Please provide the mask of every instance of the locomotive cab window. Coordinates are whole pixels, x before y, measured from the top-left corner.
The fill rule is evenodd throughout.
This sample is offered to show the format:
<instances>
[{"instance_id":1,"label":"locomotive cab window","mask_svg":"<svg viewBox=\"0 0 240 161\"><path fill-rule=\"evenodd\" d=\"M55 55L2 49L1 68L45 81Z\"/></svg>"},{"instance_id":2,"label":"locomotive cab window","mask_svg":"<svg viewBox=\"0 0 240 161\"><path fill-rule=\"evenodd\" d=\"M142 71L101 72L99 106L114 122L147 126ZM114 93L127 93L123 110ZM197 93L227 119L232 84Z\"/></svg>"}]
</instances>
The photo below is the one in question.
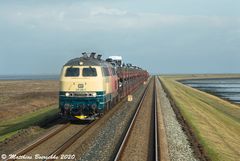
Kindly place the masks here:
<instances>
[{"instance_id":1,"label":"locomotive cab window","mask_svg":"<svg viewBox=\"0 0 240 161\"><path fill-rule=\"evenodd\" d=\"M75 68L69 67L71 68L67 68L66 71L65 76L68 77L78 77L80 72L80 69L79 68Z\"/></svg>"},{"instance_id":2,"label":"locomotive cab window","mask_svg":"<svg viewBox=\"0 0 240 161\"><path fill-rule=\"evenodd\" d=\"M110 72L109 72L108 68L104 68L106 67L102 68L103 74L105 76L110 76Z\"/></svg>"},{"instance_id":3,"label":"locomotive cab window","mask_svg":"<svg viewBox=\"0 0 240 161\"><path fill-rule=\"evenodd\" d=\"M83 68L82 72L82 76L87 77L93 77L97 76L97 73L96 68L88 67L90 68Z\"/></svg>"}]
</instances>

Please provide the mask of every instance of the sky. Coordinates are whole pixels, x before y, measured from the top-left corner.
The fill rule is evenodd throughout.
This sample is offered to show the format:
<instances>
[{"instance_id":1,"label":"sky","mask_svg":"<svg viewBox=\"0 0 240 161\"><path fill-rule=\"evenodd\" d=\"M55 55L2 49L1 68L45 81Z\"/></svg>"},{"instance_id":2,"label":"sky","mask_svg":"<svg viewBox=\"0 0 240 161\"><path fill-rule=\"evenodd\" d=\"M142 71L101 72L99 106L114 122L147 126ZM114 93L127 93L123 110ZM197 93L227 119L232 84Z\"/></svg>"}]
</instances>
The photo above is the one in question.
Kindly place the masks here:
<instances>
[{"instance_id":1,"label":"sky","mask_svg":"<svg viewBox=\"0 0 240 161\"><path fill-rule=\"evenodd\" d=\"M171 74L180 73L240 73L240 12L239 8L240 4L240 0L130 0L123 0L119 1L113 0L23 0L0 0L0 75L43 74L59 74L63 64L73 58L80 57L82 52L96 52L103 55L104 59L112 55L121 55L124 62L133 64L148 70L151 73L167 73Z\"/></svg>"}]
</instances>

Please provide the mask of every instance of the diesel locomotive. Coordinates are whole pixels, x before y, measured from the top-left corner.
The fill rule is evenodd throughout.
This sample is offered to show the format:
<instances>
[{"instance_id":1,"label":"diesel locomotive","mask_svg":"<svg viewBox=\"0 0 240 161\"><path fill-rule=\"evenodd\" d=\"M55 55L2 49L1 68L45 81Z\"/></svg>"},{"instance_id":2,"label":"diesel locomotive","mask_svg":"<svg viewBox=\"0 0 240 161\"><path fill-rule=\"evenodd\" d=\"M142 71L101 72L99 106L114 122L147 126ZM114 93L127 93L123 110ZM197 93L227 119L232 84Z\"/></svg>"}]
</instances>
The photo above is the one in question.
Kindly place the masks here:
<instances>
[{"instance_id":1,"label":"diesel locomotive","mask_svg":"<svg viewBox=\"0 0 240 161\"><path fill-rule=\"evenodd\" d=\"M147 71L135 66L133 66L130 64L123 64L121 56L112 56L105 60L101 59L101 55L96 55L96 53L83 53L83 56L68 61L63 67L61 71L60 80L59 103L60 112L62 116L67 118L71 120L73 119L90 120L95 119L102 115L110 109L116 103L135 89L148 78L149 75Z\"/></svg>"}]
</instances>

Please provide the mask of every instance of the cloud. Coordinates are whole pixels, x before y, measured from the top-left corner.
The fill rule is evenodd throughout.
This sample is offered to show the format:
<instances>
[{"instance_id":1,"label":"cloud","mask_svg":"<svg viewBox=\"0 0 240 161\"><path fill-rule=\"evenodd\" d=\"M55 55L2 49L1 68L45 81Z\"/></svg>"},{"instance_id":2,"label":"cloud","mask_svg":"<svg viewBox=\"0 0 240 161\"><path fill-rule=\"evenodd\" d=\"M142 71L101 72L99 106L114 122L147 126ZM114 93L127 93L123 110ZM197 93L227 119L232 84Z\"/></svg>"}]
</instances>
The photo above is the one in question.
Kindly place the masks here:
<instances>
[{"instance_id":1,"label":"cloud","mask_svg":"<svg viewBox=\"0 0 240 161\"><path fill-rule=\"evenodd\" d=\"M127 11L118 9L119 8L112 8L100 7L96 7L90 10L90 15L93 16L97 16L101 15L101 16L105 15L110 16L123 16L127 14Z\"/></svg>"},{"instance_id":2,"label":"cloud","mask_svg":"<svg viewBox=\"0 0 240 161\"><path fill-rule=\"evenodd\" d=\"M83 6L79 4L74 5L61 6L33 6L28 8L24 7L23 8L19 7L17 9L13 10L6 8L0 11L1 18L10 23L16 26L21 26L26 27L32 29L40 28L49 29L56 29L69 31L90 30L117 30L121 29L125 30L141 30L158 28L165 27L173 27L190 25L192 26L194 25L200 27L229 27L235 26L235 28L240 26L240 17L209 16L193 15L179 15L163 14L156 12L136 12L121 9L113 7L99 6Z\"/></svg>"}]
</instances>

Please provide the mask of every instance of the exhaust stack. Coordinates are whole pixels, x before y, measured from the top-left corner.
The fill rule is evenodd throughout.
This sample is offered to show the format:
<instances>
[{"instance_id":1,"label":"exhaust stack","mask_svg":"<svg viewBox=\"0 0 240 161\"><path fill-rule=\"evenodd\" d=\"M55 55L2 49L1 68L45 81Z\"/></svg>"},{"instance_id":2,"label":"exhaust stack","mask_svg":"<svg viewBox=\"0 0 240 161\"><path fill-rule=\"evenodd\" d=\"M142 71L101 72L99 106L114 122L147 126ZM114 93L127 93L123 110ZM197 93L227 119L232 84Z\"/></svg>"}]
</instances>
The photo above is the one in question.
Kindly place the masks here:
<instances>
[{"instance_id":1,"label":"exhaust stack","mask_svg":"<svg viewBox=\"0 0 240 161\"><path fill-rule=\"evenodd\" d=\"M87 58L88 56L89 55L85 52L82 53L83 57Z\"/></svg>"},{"instance_id":2,"label":"exhaust stack","mask_svg":"<svg viewBox=\"0 0 240 161\"><path fill-rule=\"evenodd\" d=\"M102 55L98 54L100 55L97 55L97 59L100 60L101 60Z\"/></svg>"},{"instance_id":3,"label":"exhaust stack","mask_svg":"<svg viewBox=\"0 0 240 161\"><path fill-rule=\"evenodd\" d=\"M94 59L96 54L97 53L93 52L90 54L90 57Z\"/></svg>"}]
</instances>

